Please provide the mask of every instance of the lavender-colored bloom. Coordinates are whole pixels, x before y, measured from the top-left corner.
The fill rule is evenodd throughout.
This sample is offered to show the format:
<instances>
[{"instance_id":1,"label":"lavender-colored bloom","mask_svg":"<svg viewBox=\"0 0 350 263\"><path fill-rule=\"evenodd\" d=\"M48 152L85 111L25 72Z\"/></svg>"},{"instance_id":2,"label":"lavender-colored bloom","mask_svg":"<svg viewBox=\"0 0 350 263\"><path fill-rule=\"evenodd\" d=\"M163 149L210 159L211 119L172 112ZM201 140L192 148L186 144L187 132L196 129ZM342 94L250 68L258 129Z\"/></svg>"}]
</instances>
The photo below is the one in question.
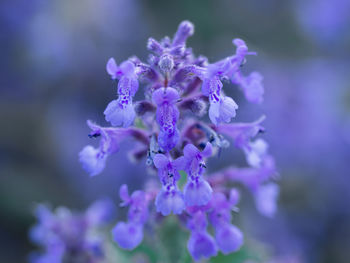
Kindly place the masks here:
<instances>
[{"instance_id":1,"label":"lavender-colored bloom","mask_svg":"<svg viewBox=\"0 0 350 263\"><path fill-rule=\"evenodd\" d=\"M271 156L267 155L264 159L260 167L239 168L235 167L230 167L209 176L211 184L215 184L220 183L223 181L229 181L239 183L245 186L254 193L257 191L262 184L273 178L276 178L276 169L275 165L274 160Z\"/></svg>"},{"instance_id":2,"label":"lavender-colored bloom","mask_svg":"<svg viewBox=\"0 0 350 263\"><path fill-rule=\"evenodd\" d=\"M119 192L122 201L121 206L129 206L127 220L117 223L112 232L114 241L123 249L131 250L137 247L143 240L143 230L148 221L159 216L149 216L148 204L153 202L156 207L152 212L158 212L164 216L174 214L187 221L187 226L191 233L187 245L189 251L194 260L207 259L216 255L219 249L225 254L237 251L243 243L243 233L231 223L231 209L238 211L236 207L241 195L235 188L231 188L233 182L242 184L250 190L255 198L258 210L268 216L273 213L277 189L271 186L270 180L276 173L274 161L267 151L268 147L267 143L261 139L254 139L262 129L263 117L253 123L230 123L238 107L233 99L224 94L222 80L230 80L242 89L248 101L260 104L263 95L262 76L255 71L246 77L241 70L246 61L246 56L256 54L249 51L245 42L239 38L233 40L236 50L234 54L216 62L210 62L203 56L196 57L190 48L186 48L186 41L194 32L194 25L184 20L179 26L173 38L166 37L158 41L152 38L148 39L147 48L151 52L146 63L134 56L118 66L113 58L107 62L107 71L113 80L118 79L118 99L111 102L105 111L106 119L114 126L124 126L120 128L105 128L89 123L92 130L90 137L101 137L100 147L87 146L80 154L80 159L85 169L93 176L103 170L108 156L116 152L121 141L127 137L131 137L142 143L132 151L136 161L146 159L147 170L153 172L158 171L161 188L151 180L147 181L143 190L138 190L129 195L127 186L123 185ZM245 155L250 168L230 168L213 174L204 179L205 162L212 154L220 152L221 148L227 148L229 143L224 136L232 138L235 146L241 149ZM132 100L138 88L138 80L145 82L145 97L133 107ZM187 181L184 187L179 184L181 170L187 173ZM206 113L207 106L211 125L197 119ZM207 231L208 223L207 218L215 231L215 239ZM137 112L139 129L129 127L133 122ZM89 220L99 222L103 215L98 215ZM98 206L91 211L99 211Z\"/></svg>"},{"instance_id":3,"label":"lavender-colored bloom","mask_svg":"<svg viewBox=\"0 0 350 263\"><path fill-rule=\"evenodd\" d=\"M208 142L203 151L201 152L192 144L187 144L184 149L184 153L183 162L185 164L184 169L188 175L188 180L184 189L184 193L186 205L190 206L199 205L205 205L211 200L212 190L208 182L204 180L202 176L206 167L203 159L212 156L212 145Z\"/></svg>"},{"instance_id":4,"label":"lavender-colored bloom","mask_svg":"<svg viewBox=\"0 0 350 263\"><path fill-rule=\"evenodd\" d=\"M188 226L191 231L191 235L189 241L188 239L187 247L191 255L196 261L205 258L209 258L217 254L217 250L214 238L209 235L206 230L207 226L207 222L206 217L204 213L198 210L193 216L191 220L189 221Z\"/></svg>"},{"instance_id":5,"label":"lavender-colored bloom","mask_svg":"<svg viewBox=\"0 0 350 263\"><path fill-rule=\"evenodd\" d=\"M246 156L247 162L250 166L257 167L261 165L263 159L267 154L268 145L264 140L258 139L252 142L251 139L255 137L259 132L264 131L264 129L261 125L261 122L266 118L263 116L256 121L249 123L222 124L214 128L219 132L226 135L232 138L234 142L235 146L243 150Z\"/></svg>"},{"instance_id":6,"label":"lavender-colored bloom","mask_svg":"<svg viewBox=\"0 0 350 263\"><path fill-rule=\"evenodd\" d=\"M268 217L272 217L275 215L277 208L277 201L279 193L279 188L277 184L273 183L268 183L268 184L260 186L256 192L254 196L257 210L263 215Z\"/></svg>"},{"instance_id":7,"label":"lavender-colored bloom","mask_svg":"<svg viewBox=\"0 0 350 263\"><path fill-rule=\"evenodd\" d=\"M106 68L112 79L119 79L118 88L118 99L110 102L104 112L105 117L106 121L110 122L113 126L118 126L129 127L133 122L136 115L132 103L132 99L138 89L138 81L137 76L135 72L135 66L132 62L128 61L123 62L119 68L112 57L108 62Z\"/></svg>"},{"instance_id":8,"label":"lavender-colored bloom","mask_svg":"<svg viewBox=\"0 0 350 263\"><path fill-rule=\"evenodd\" d=\"M185 207L184 198L182 192L178 188L176 182L180 179L180 175L178 171L179 167L184 166L180 163L182 162L181 158L174 161L170 161L165 155L161 154L154 155L153 161L155 166L158 170L159 178L162 184L162 190L158 194L155 202L158 213L159 212L164 216L168 215L172 212L175 214L181 214Z\"/></svg>"},{"instance_id":9,"label":"lavender-colored bloom","mask_svg":"<svg viewBox=\"0 0 350 263\"><path fill-rule=\"evenodd\" d=\"M230 198L228 200L223 193L215 193L212 200L210 204L212 210L209 214L210 223L211 222L215 229L215 237L218 247L224 254L228 254L236 251L242 246L243 242L243 235L241 231L235 226L231 224L231 209L237 204L238 200L238 193L236 190L232 190L230 194Z\"/></svg>"},{"instance_id":10,"label":"lavender-colored bloom","mask_svg":"<svg viewBox=\"0 0 350 263\"><path fill-rule=\"evenodd\" d=\"M232 61L237 61L240 67L244 62L246 54L247 55L256 55L256 52L248 52L248 47L243 39L236 38L232 40L232 42L236 47L236 53L234 57L233 56ZM233 64L235 63L230 62Z\"/></svg>"},{"instance_id":11,"label":"lavender-colored bloom","mask_svg":"<svg viewBox=\"0 0 350 263\"><path fill-rule=\"evenodd\" d=\"M247 162L250 166L255 167L260 167L262 163L264 158L268 153L267 154L268 147L267 143L262 139L258 139L254 141L249 143L244 149L244 151L246 155Z\"/></svg>"},{"instance_id":12,"label":"lavender-colored bloom","mask_svg":"<svg viewBox=\"0 0 350 263\"><path fill-rule=\"evenodd\" d=\"M228 254L237 251L242 246L243 242L243 234L236 226L229 224L224 224L224 225L216 227L216 242L219 248L222 252L224 254Z\"/></svg>"},{"instance_id":13,"label":"lavender-colored bloom","mask_svg":"<svg viewBox=\"0 0 350 263\"><path fill-rule=\"evenodd\" d=\"M172 42L172 46L175 46L184 45L188 37L192 36L194 32L194 26L191 22L187 21L183 21L179 26L177 31L174 37Z\"/></svg>"},{"instance_id":14,"label":"lavender-colored bloom","mask_svg":"<svg viewBox=\"0 0 350 263\"><path fill-rule=\"evenodd\" d=\"M264 131L264 129L261 125L265 118L265 116L262 116L257 120L253 122L247 123L243 123L221 124L214 128L218 132L228 136L234 141L234 145L239 148L246 148L249 143L251 139L255 137L258 133Z\"/></svg>"},{"instance_id":15,"label":"lavender-colored bloom","mask_svg":"<svg viewBox=\"0 0 350 263\"><path fill-rule=\"evenodd\" d=\"M34 263L65 262L96 262L103 259L104 241L100 233L101 227L107 224L112 219L110 216L106 217L104 215L110 215L113 209L109 200L102 200L96 202L89 207L86 213L73 213L66 208L60 207L53 212L47 207L43 205L38 206L36 212L36 216L38 220L38 224L33 227L30 232L30 236L31 240L44 248L45 254L33 254L30 261Z\"/></svg>"},{"instance_id":16,"label":"lavender-colored bloom","mask_svg":"<svg viewBox=\"0 0 350 263\"><path fill-rule=\"evenodd\" d=\"M210 105L209 110L209 117L213 124L217 125L222 122L226 122L227 123L231 121L231 118L235 117L238 106L233 99L224 95L222 89L223 85L219 77L221 73L222 69L219 65L211 64L205 69L195 68L194 70L195 74L203 80L202 89L202 93L209 98Z\"/></svg>"},{"instance_id":17,"label":"lavender-colored bloom","mask_svg":"<svg viewBox=\"0 0 350 263\"><path fill-rule=\"evenodd\" d=\"M92 176L99 174L103 170L105 166L106 160L109 155L119 150L119 142L124 139L128 135L127 130L116 129L110 128L103 128L92 122L88 121L87 123L92 131L89 135L91 137L101 137L99 148L95 148L91 145L85 146L79 154L80 161L82 164L84 169Z\"/></svg>"},{"instance_id":18,"label":"lavender-colored bloom","mask_svg":"<svg viewBox=\"0 0 350 263\"><path fill-rule=\"evenodd\" d=\"M143 239L143 225L140 224L120 222L113 228L112 232L114 240L117 242L120 247L127 250L131 250L138 246L142 241Z\"/></svg>"},{"instance_id":19,"label":"lavender-colored bloom","mask_svg":"<svg viewBox=\"0 0 350 263\"><path fill-rule=\"evenodd\" d=\"M174 187L173 188L169 187L165 188L166 189L162 189L157 196L155 203L156 204L157 212L159 212L164 216L166 216L172 213L175 214L181 214L185 207L184 198L182 192L178 189Z\"/></svg>"},{"instance_id":20,"label":"lavender-colored bloom","mask_svg":"<svg viewBox=\"0 0 350 263\"><path fill-rule=\"evenodd\" d=\"M106 162L107 156L108 155L101 154L99 149L97 149L90 145L88 145L83 148L83 149L79 154L80 162L82 163L83 169L89 173L92 176L96 175L100 173L104 170Z\"/></svg>"},{"instance_id":21,"label":"lavender-colored bloom","mask_svg":"<svg viewBox=\"0 0 350 263\"><path fill-rule=\"evenodd\" d=\"M141 191L134 191L130 197L126 185L122 185L119 192L120 196L122 200L122 206L129 206L128 217L128 222L120 222L116 224L112 231L113 239L117 242L120 247L124 249L131 250L138 246L142 242L143 238L143 227L148 218L148 205L149 201L147 196L145 192Z\"/></svg>"},{"instance_id":22,"label":"lavender-colored bloom","mask_svg":"<svg viewBox=\"0 0 350 263\"><path fill-rule=\"evenodd\" d=\"M211 257L216 256L217 252L217 251L214 239L208 233L203 231L204 232L196 232L192 233L188 242L187 247L191 255L196 261L201 259L203 258L207 259Z\"/></svg>"},{"instance_id":23,"label":"lavender-colored bloom","mask_svg":"<svg viewBox=\"0 0 350 263\"><path fill-rule=\"evenodd\" d=\"M98 148L94 148L92 145L85 146L79 154L79 158L85 171L86 170L92 177L98 174L105 168L106 161L108 156L118 151L121 142L128 137L133 137L144 143L148 143L147 135L143 131L133 128L124 129L122 128L109 128L102 127L96 124L91 121L87 121L88 126L90 127L92 131L89 135L90 138L94 138L101 137L100 143Z\"/></svg>"},{"instance_id":24,"label":"lavender-colored bloom","mask_svg":"<svg viewBox=\"0 0 350 263\"><path fill-rule=\"evenodd\" d=\"M179 137L179 132L176 126L176 123L179 117L179 112L175 104L180 97L177 91L173 88L167 87L169 88L161 88L157 90L153 93L152 100L157 106L157 110L156 114L158 123L160 128L160 132L158 136L158 141L159 145L164 151L168 151L175 147L178 141Z\"/></svg>"},{"instance_id":25,"label":"lavender-colored bloom","mask_svg":"<svg viewBox=\"0 0 350 263\"><path fill-rule=\"evenodd\" d=\"M263 100L264 88L262 82L263 78L261 74L257 72L251 72L249 76L245 77L241 72L237 72L232 78L232 82L239 85L248 101L254 103L261 103Z\"/></svg>"}]
</instances>

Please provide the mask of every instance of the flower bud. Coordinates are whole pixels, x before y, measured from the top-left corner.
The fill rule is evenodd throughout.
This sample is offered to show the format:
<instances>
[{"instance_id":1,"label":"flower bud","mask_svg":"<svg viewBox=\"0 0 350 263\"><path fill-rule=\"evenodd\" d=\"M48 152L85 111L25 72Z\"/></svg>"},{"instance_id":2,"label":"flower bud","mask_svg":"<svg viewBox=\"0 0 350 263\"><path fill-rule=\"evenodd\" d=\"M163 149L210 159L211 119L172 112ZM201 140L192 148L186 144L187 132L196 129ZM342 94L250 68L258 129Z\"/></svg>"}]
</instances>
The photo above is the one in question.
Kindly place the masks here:
<instances>
[{"instance_id":1,"label":"flower bud","mask_svg":"<svg viewBox=\"0 0 350 263\"><path fill-rule=\"evenodd\" d=\"M158 64L159 64L160 69L165 73L167 73L171 71L174 67L174 61L172 56L168 54L165 54L161 56Z\"/></svg>"}]
</instances>

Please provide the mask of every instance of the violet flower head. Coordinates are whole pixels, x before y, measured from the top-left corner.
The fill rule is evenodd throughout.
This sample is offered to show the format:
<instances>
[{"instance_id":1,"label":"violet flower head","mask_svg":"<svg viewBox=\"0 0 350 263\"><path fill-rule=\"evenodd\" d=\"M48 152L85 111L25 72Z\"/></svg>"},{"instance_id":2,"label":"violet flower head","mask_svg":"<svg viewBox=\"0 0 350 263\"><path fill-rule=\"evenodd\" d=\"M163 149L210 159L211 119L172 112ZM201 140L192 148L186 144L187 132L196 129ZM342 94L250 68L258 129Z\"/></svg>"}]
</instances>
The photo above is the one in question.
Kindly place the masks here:
<instances>
[{"instance_id":1,"label":"violet flower head","mask_svg":"<svg viewBox=\"0 0 350 263\"><path fill-rule=\"evenodd\" d=\"M123 202L121 205L124 206L129 206L128 217L128 222L120 222L116 224L112 231L113 239L117 242L120 247L127 250L131 250L138 246L142 242L143 238L143 227L148 218L148 198L143 191L137 191L133 192L131 196L129 196L127 186L123 184L120 189L120 196Z\"/></svg>"},{"instance_id":2,"label":"violet flower head","mask_svg":"<svg viewBox=\"0 0 350 263\"><path fill-rule=\"evenodd\" d=\"M225 195L221 193L216 193L213 197L211 203L212 210L209 214L210 220L215 229L215 237L218 247L224 254L228 254L237 251L242 246L243 242L243 233L235 226L231 224L231 209L237 204L238 200L238 193L235 189L231 190L229 199L227 199Z\"/></svg>"},{"instance_id":3,"label":"violet flower head","mask_svg":"<svg viewBox=\"0 0 350 263\"><path fill-rule=\"evenodd\" d=\"M232 98L225 96L222 90L223 85L220 79L220 75L222 74L221 67L217 65L213 64L212 65L208 65L206 69L197 68L193 71L197 74L197 76L203 80L202 89L202 93L209 98L210 105L209 110L209 117L213 124L217 125L222 122L230 122L232 118L236 116L236 110L238 109L238 105L234 101Z\"/></svg>"},{"instance_id":4,"label":"violet flower head","mask_svg":"<svg viewBox=\"0 0 350 263\"><path fill-rule=\"evenodd\" d=\"M183 21L179 26L177 31L174 37L172 42L172 46L175 46L184 45L188 37L192 36L194 32L194 26L191 22L187 21Z\"/></svg>"},{"instance_id":5,"label":"violet flower head","mask_svg":"<svg viewBox=\"0 0 350 263\"><path fill-rule=\"evenodd\" d=\"M204 158L212 156L212 145L208 142L202 153L192 144L187 144L184 149L184 158L183 156L185 166L184 169L187 173L188 179L184 189L185 201L188 206L197 206L206 205L210 201L212 193L212 189L208 182L204 180L202 176L204 172L206 166L204 160Z\"/></svg>"},{"instance_id":6,"label":"violet flower head","mask_svg":"<svg viewBox=\"0 0 350 263\"><path fill-rule=\"evenodd\" d=\"M102 172L105 167L106 161L108 156L115 153L119 151L120 143L128 137L132 137L143 143L149 144L148 138L145 132L141 130L134 128L126 128L128 129L119 128L107 127L109 128L102 127L96 124L91 121L87 121L88 126L90 127L92 131L89 135L90 138L97 138L101 137L99 147L95 149L92 145L85 146L79 154L79 158L85 171L86 170L92 177Z\"/></svg>"},{"instance_id":7,"label":"violet flower head","mask_svg":"<svg viewBox=\"0 0 350 263\"><path fill-rule=\"evenodd\" d=\"M187 248L194 260L207 259L216 255L218 251L228 254L239 250L243 243L243 232L233 224L232 211L238 211L236 207L241 197L240 192L233 185L238 184L247 187L254 198L258 212L270 217L275 213L278 191L275 162L268 150L268 144L258 136L264 129L262 125L263 117L251 123L232 123L238 107L234 99L224 94L223 81L230 80L242 90L248 102L259 103L263 100L263 78L257 71L246 75L243 71L247 56L257 54L248 50L247 44L242 39L233 39L237 51L221 60L209 62L204 56L196 56L191 49L187 47L187 39L194 34L194 26L190 21L184 21L179 26L173 38L165 37L159 41L153 38L147 40L147 49L151 52L146 63L134 56L119 65L111 58L107 64L107 71L113 80L118 80L118 99L111 102L104 112L107 121L116 127L101 127L91 122L87 123L93 131L88 135L92 138L101 137L99 147L86 146L80 153L80 161L87 172L91 175L96 175L104 169L108 157L118 151L120 143L129 137L136 141L137 147L133 149L132 156L134 160L145 160L146 171L151 174L158 173L160 183L155 182L151 177L145 176L145 186L143 190L136 190L129 196L127 185L123 185L120 189L121 206L128 207L127 220L117 223L112 231L113 239L122 249L131 250L140 245L144 238L144 229L154 229L161 218L172 214L186 224L190 232ZM231 139L235 147L239 148L246 157L248 167L231 167L210 174L206 174L206 160L214 155L219 159L230 145L227 139ZM133 106L132 100L138 89L139 83L144 85L144 97ZM206 115L210 118L208 124ZM150 208L155 204L155 209Z\"/></svg>"},{"instance_id":8,"label":"violet flower head","mask_svg":"<svg viewBox=\"0 0 350 263\"><path fill-rule=\"evenodd\" d=\"M168 151L175 147L178 141L179 137L179 132L176 126L176 123L179 117L179 112L175 104L180 97L178 93L175 89L171 88L160 88L154 92L152 98L153 102L157 105L157 110L156 115L158 124L160 128L160 132L158 136L158 144L164 151Z\"/></svg>"},{"instance_id":9,"label":"violet flower head","mask_svg":"<svg viewBox=\"0 0 350 263\"><path fill-rule=\"evenodd\" d=\"M249 76L245 77L240 73L235 74L232 79L232 82L238 85L239 85L245 96L248 101L254 103L261 103L263 100L264 89L263 84L262 82L263 78L261 74L257 72L252 72Z\"/></svg>"},{"instance_id":10,"label":"violet flower head","mask_svg":"<svg viewBox=\"0 0 350 263\"><path fill-rule=\"evenodd\" d=\"M217 253L217 249L216 244L214 239L206 230L208 225L205 213L198 211L193 216L191 220L189 221L188 226L191 232L190 238L188 241L187 247L192 257L197 261L203 258L207 259L216 255Z\"/></svg>"},{"instance_id":11,"label":"violet flower head","mask_svg":"<svg viewBox=\"0 0 350 263\"><path fill-rule=\"evenodd\" d=\"M44 253L33 253L30 258L32 263L90 262L98 262L104 260L105 240L103 236L102 228L108 224L113 219L114 207L111 201L107 200L99 200L91 205L85 213L80 213L72 212L68 209L63 207L58 208L52 212L47 206L41 205L37 206L36 215L38 222L30 231L30 239L43 248Z\"/></svg>"},{"instance_id":12,"label":"violet flower head","mask_svg":"<svg viewBox=\"0 0 350 263\"><path fill-rule=\"evenodd\" d=\"M257 191L254 195L257 209L259 212L267 217L272 217L275 215L277 208L277 201L279 193L279 188L277 184L273 183L267 183L269 184L262 185Z\"/></svg>"},{"instance_id":13,"label":"violet flower head","mask_svg":"<svg viewBox=\"0 0 350 263\"><path fill-rule=\"evenodd\" d=\"M118 126L129 127L133 122L136 115L133 106L132 101L133 97L137 91L139 85L137 76L135 72L135 66L132 62L128 61L123 62L119 68L112 57L108 62L106 68L108 73L112 79L119 79L118 86L118 99L110 102L104 112L105 117L106 121L110 122L113 126Z\"/></svg>"},{"instance_id":14,"label":"violet flower head","mask_svg":"<svg viewBox=\"0 0 350 263\"><path fill-rule=\"evenodd\" d=\"M168 215L172 212L175 214L181 214L185 207L184 198L182 192L178 189L177 185L177 181L180 179L180 175L178 171L179 167L181 167L181 158L174 161L170 161L165 155L161 154L154 155L153 161L155 166L158 170L159 178L162 184L162 190L158 194L155 202L158 213L159 212L164 216Z\"/></svg>"}]
</instances>

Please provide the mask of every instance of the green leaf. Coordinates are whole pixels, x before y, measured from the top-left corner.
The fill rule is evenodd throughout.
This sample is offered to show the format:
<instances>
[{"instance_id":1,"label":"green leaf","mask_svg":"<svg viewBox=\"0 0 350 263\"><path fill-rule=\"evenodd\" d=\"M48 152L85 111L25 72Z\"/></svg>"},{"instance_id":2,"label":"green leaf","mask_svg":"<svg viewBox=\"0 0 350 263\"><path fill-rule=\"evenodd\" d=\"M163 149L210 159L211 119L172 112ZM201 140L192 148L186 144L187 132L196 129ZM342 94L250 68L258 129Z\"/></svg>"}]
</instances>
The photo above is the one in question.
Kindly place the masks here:
<instances>
[{"instance_id":1,"label":"green leaf","mask_svg":"<svg viewBox=\"0 0 350 263\"><path fill-rule=\"evenodd\" d=\"M136 118L134 123L135 127L136 127L140 129L146 129L146 127L143 122L141 118Z\"/></svg>"},{"instance_id":2,"label":"green leaf","mask_svg":"<svg viewBox=\"0 0 350 263\"><path fill-rule=\"evenodd\" d=\"M181 177L179 181L178 180L178 185L181 190L185 184L187 180L187 173L185 171L181 170L180 169L179 173Z\"/></svg>"}]
</instances>

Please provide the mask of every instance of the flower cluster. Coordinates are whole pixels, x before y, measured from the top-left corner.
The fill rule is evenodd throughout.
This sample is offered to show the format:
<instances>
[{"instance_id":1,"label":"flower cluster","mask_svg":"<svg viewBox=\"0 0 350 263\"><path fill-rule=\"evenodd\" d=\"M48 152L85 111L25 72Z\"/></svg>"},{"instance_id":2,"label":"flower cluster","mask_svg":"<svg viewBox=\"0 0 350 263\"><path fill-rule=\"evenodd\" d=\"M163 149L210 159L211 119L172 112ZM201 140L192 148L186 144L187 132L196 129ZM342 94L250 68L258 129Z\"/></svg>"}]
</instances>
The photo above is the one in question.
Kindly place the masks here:
<instances>
[{"instance_id":1,"label":"flower cluster","mask_svg":"<svg viewBox=\"0 0 350 263\"><path fill-rule=\"evenodd\" d=\"M233 99L225 94L223 81L230 82L242 91L248 101L254 103L262 103L264 91L261 74L255 72L245 75L241 70L248 56L257 54L249 51L246 43L240 39L232 40L236 50L234 54L214 63L209 63L205 57L194 55L191 48L186 47L186 41L194 32L194 25L185 20L179 26L172 40L167 36L160 41L150 38L147 45L150 53L147 64L136 57L132 57L118 65L112 57L107 64L107 72L113 80L119 80L117 90L118 98L109 103L104 113L106 121L114 127L101 127L88 120L88 124L92 131L89 136L94 138L101 137L99 148L87 146L80 152L80 161L87 172L93 176L99 174L105 166L107 157L117 151L122 140L129 137L136 141L138 151L132 153L137 160L145 158L150 172L157 172L159 177L159 189L147 188L136 191L129 195L127 186L123 185L119 191L123 206L129 206L128 218L127 222L119 222L112 231L114 239L121 248L132 250L143 241L143 228L150 218L150 204L155 204L156 212L164 216L172 214L180 216L186 220L186 226L191 233L188 242L188 250L195 260L212 257L219 251L225 254L237 251L243 243L243 233L232 224L231 211L235 210L240 198L240 193L235 183L245 186L251 191L255 198L258 210L264 215L272 216L276 209L278 186L272 182L276 173L273 159L268 153L268 144L262 139L256 138L264 129L262 125L264 117L250 123L231 123L239 106ZM230 167L210 175L206 171L206 160L229 146L229 140L245 154L249 167L245 168ZM133 98L139 87L139 81L145 84L145 99L133 104ZM182 176L188 176L185 186L178 184ZM207 230L210 225L215 231L215 237L211 236ZM210 123L206 123L207 104ZM140 125L134 125L136 119Z\"/></svg>"},{"instance_id":2,"label":"flower cluster","mask_svg":"<svg viewBox=\"0 0 350 263\"><path fill-rule=\"evenodd\" d=\"M57 208L55 211L51 211L46 205L38 205L36 211L36 215L38 222L30 231L30 240L43 248L44 253L33 253L31 256L31 262L36 263L59 263L63 262L90 263L96 263L104 261L105 257L104 245L105 239L102 233L102 227L107 225L112 219L114 207L112 202L108 200L99 200L94 203L87 209L85 213L74 213L64 207Z\"/></svg>"}]
</instances>

